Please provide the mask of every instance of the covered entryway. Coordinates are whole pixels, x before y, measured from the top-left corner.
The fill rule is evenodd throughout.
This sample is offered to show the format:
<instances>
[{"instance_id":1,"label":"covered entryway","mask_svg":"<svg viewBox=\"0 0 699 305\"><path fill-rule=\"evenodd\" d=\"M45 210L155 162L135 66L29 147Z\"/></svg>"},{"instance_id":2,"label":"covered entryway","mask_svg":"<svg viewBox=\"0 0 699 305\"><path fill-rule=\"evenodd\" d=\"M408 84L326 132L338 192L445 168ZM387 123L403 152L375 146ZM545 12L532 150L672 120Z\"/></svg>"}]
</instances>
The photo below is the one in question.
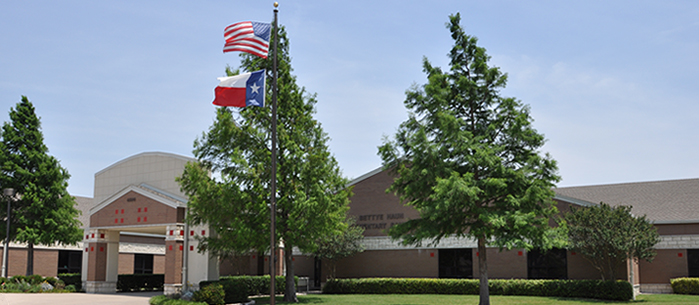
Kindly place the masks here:
<instances>
[{"instance_id":1,"label":"covered entryway","mask_svg":"<svg viewBox=\"0 0 699 305\"><path fill-rule=\"evenodd\" d=\"M119 271L120 235L126 234L148 236L159 236L164 239L164 281L166 294L178 292L185 281L196 289L200 281L218 279L218 259L205 253L198 253L196 236L211 234L205 227L187 228L184 223L187 200L179 191L175 178L181 174L187 161L192 159L164 153L144 153L120 161L95 175L95 200L97 204L89 210L89 227L85 232L83 244L84 249L82 275L83 287L87 293L115 293ZM154 253L163 247L162 241L153 244ZM184 257L188 257L187 264L184 264ZM106 197L105 192L112 192ZM186 266L186 274L182 269ZM121 188L115 190L121 184Z\"/></svg>"}]
</instances>

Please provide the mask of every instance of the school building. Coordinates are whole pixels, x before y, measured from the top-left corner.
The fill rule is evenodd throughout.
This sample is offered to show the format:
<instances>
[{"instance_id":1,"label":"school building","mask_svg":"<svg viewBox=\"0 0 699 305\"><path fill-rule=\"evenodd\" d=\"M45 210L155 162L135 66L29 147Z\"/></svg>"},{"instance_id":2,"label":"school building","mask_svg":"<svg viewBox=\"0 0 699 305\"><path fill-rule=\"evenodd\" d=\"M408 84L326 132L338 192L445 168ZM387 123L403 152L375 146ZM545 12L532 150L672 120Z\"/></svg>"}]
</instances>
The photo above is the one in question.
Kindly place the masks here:
<instances>
[{"instance_id":1,"label":"school building","mask_svg":"<svg viewBox=\"0 0 699 305\"><path fill-rule=\"evenodd\" d=\"M117 274L152 273L165 275L166 293L178 291L185 281L196 287L200 280L216 279L219 275L254 274L269 274L268 256L255 253L222 261L196 250L196 235L214 234L206 227L189 228L183 223L188 200L174 179L182 174L186 162L197 161L189 157L159 152L146 152L123 159L95 174L94 198L76 197L84 230L84 240L74 247L35 246L35 273L50 277L65 272L81 272L86 291L94 293L115 292ZM416 211L401 204L396 196L385 192L394 179L385 171L378 169L353 180L350 185L354 187L349 212L365 230L364 252L338 262L336 272L339 278L380 277L478 278L477 243L470 239L446 238L434 246L413 247L401 245L388 237L385 230L392 225L418 216ZM634 283L641 292L671 292L669 280L676 277L699 276L699 179L676 180L557 188L555 199L561 212L565 213L572 206L589 206L603 202L613 205L633 205L633 215L646 215L654 224L661 236L661 242L656 246L657 256L651 264L644 261L633 264ZM601 276L580 254L558 248L547 252L516 249L501 252L496 248L488 248L489 278L526 278L597 279ZM311 255L294 251L295 275L309 278L311 287L320 287L328 275L328 267ZM26 266L26 251L23 245L10 243L8 275L24 274ZM277 274L283 274L282 258L275 268ZM619 274L630 274L627 266Z\"/></svg>"}]
</instances>

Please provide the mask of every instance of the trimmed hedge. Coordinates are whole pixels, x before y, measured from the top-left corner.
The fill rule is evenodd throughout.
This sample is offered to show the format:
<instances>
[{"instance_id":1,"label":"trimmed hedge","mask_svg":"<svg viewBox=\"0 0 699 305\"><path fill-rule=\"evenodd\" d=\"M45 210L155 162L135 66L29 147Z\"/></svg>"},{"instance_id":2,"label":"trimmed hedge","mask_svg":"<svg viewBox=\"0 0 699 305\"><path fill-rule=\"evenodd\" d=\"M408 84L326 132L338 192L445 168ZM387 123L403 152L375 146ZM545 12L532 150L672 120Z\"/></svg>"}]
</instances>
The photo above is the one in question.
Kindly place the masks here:
<instances>
[{"instance_id":1,"label":"trimmed hedge","mask_svg":"<svg viewBox=\"0 0 699 305\"><path fill-rule=\"evenodd\" d=\"M173 299L165 295L159 295L153 297L149 299L149 304L152 305L207 305L207 303L205 302L199 302L189 301L178 299Z\"/></svg>"},{"instance_id":2,"label":"trimmed hedge","mask_svg":"<svg viewBox=\"0 0 699 305\"><path fill-rule=\"evenodd\" d=\"M225 293L223 288L221 284L217 283L212 283L203 287L199 290L194 292L193 299L194 301L205 302L210 305L224 305L231 302L225 301ZM232 302L239 303L238 301L232 301Z\"/></svg>"},{"instance_id":3,"label":"trimmed hedge","mask_svg":"<svg viewBox=\"0 0 699 305\"><path fill-rule=\"evenodd\" d=\"M632 285L625 281L577 280L489 280L489 290L491 295L553 296L558 297L589 298L626 301L632 299L633 295ZM479 279L423 279L401 278L364 278L362 279L339 279L329 280L323 288L323 293L330 294L462 294L479 295Z\"/></svg>"},{"instance_id":4,"label":"trimmed hedge","mask_svg":"<svg viewBox=\"0 0 699 305\"><path fill-rule=\"evenodd\" d=\"M270 275L264 275L262 276L224 276L220 278L220 280L237 279L241 280L246 281L248 288L249 295L268 295L270 290ZM285 290L286 286L285 276L275 276L275 294L283 294ZM297 286L298 284L298 277L295 276L294 281Z\"/></svg>"},{"instance_id":5,"label":"trimmed hedge","mask_svg":"<svg viewBox=\"0 0 699 305\"><path fill-rule=\"evenodd\" d=\"M240 278L223 278L217 281L204 281L200 282L199 287L199 291L203 291L208 287L214 285L219 285L222 287L224 294L224 299L225 303L240 303L248 301L248 296L252 294L250 294L249 285L249 281L248 281L242 277Z\"/></svg>"},{"instance_id":6,"label":"trimmed hedge","mask_svg":"<svg viewBox=\"0 0 699 305\"><path fill-rule=\"evenodd\" d=\"M163 290L164 284L164 274L122 274L118 275L117 284L117 291L124 292L132 291L151 290Z\"/></svg>"},{"instance_id":7,"label":"trimmed hedge","mask_svg":"<svg viewBox=\"0 0 699 305\"><path fill-rule=\"evenodd\" d=\"M58 278L65 283L66 286L74 285L72 286L75 287L76 291L82 291L82 283L81 274L79 273L61 273L63 274L58 274Z\"/></svg>"},{"instance_id":8,"label":"trimmed hedge","mask_svg":"<svg viewBox=\"0 0 699 305\"><path fill-rule=\"evenodd\" d=\"M671 286L673 290L673 293L678 294L682 294L699 295L699 278L676 278L670 280Z\"/></svg>"},{"instance_id":9,"label":"trimmed hedge","mask_svg":"<svg viewBox=\"0 0 699 305\"><path fill-rule=\"evenodd\" d=\"M222 285L225 294L224 298L226 303L239 303L248 301L248 296L255 295L268 295L270 290L270 278L269 274L264 276L224 276L216 281L203 281L199 283L200 289L215 283ZM275 276L275 294L283 294L286 287L285 278L284 276ZM295 277L295 283L298 284L298 277Z\"/></svg>"}]
</instances>

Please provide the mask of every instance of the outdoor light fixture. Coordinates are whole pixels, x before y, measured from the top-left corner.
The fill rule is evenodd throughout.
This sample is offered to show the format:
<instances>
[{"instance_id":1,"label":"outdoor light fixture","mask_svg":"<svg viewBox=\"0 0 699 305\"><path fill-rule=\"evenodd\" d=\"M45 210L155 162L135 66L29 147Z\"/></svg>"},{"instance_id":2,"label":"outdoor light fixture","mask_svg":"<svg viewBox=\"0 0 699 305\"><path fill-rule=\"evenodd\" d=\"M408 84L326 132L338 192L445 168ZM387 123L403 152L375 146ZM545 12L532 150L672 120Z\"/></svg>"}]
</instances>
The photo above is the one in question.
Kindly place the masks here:
<instances>
[{"instance_id":1,"label":"outdoor light fixture","mask_svg":"<svg viewBox=\"0 0 699 305\"><path fill-rule=\"evenodd\" d=\"M11 209L10 202L11 204L11 199L15 194L15 190L12 188L5 188L3 191L4 196L6 197L7 203L7 213L6 217L7 221L6 230L6 235L5 244L3 250L3 260L2 269L1 274L2 272L2 277L7 278L8 276L8 262L7 264L8 257L8 253L10 233L10 215Z\"/></svg>"}]
</instances>

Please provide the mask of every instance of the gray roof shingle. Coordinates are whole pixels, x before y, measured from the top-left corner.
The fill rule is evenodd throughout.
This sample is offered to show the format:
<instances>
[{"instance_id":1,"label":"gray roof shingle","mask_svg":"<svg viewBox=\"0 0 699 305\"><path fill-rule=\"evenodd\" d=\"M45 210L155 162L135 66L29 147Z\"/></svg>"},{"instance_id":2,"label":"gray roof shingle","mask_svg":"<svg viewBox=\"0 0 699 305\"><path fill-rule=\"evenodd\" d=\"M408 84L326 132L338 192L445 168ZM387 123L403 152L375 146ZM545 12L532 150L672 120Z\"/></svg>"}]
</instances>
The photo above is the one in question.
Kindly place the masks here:
<instances>
[{"instance_id":1,"label":"gray roof shingle","mask_svg":"<svg viewBox=\"0 0 699 305\"><path fill-rule=\"evenodd\" d=\"M676 180L629 183L558 188L554 190L556 194L577 199L596 204L603 202L614 206L623 205L632 206L632 213L637 216L646 215L649 220L656 223L680 223L699 222L699 179Z\"/></svg>"}]
</instances>

